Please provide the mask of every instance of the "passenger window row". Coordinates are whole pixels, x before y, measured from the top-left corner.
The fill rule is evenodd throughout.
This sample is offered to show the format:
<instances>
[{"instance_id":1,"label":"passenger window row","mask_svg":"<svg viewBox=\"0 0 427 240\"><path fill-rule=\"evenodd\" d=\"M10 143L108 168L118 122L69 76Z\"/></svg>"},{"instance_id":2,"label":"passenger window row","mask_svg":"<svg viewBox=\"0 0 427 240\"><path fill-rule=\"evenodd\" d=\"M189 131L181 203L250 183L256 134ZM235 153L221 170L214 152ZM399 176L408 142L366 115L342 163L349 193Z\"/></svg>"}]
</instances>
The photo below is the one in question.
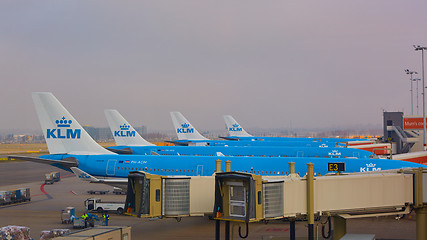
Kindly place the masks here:
<instances>
[{"instance_id":1,"label":"passenger window row","mask_svg":"<svg viewBox=\"0 0 427 240\"><path fill-rule=\"evenodd\" d=\"M183 172L192 173L193 171L194 170L177 169L162 169L150 168L148 169L147 167L143 168L139 168L121 167L117 167L118 170L135 171L143 171L166 172Z\"/></svg>"}]
</instances>

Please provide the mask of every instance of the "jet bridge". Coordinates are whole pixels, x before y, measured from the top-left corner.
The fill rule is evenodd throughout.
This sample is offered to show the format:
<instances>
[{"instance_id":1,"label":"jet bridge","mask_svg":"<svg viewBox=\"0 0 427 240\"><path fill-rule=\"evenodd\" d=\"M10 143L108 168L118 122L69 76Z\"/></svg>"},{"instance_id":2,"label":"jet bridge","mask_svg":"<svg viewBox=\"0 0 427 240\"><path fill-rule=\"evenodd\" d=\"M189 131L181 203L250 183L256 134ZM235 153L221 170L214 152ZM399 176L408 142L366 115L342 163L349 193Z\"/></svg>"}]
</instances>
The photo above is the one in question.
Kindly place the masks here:
<instances>
[{"instance_id":1,"label":"jet bridge","mask_svg":"<svg viewBox=\"0 0 427 240\"><path fill-rule=\"evenodd\" d=\"M211 214L214 203L214 176L194 176L190 177L184 176L165 176L155 175L140 171L129 173L128 180L128 188L126 202L126 214L131 216L152 218L157 217L171 217L178 218L190 216L202 216L207 213Z\"/></svg>"},{"instance_id":2,"label":"jet bridge","mask_svg":"<svg viewBox=\"0 0 427 240\"><path fill-rule=\"evenodd\" d=\"M266 176L230 171L230 162L226 161L226 172L222 173L218 171L212 176L161 176L139 171L130 173L128 180L128 191L126 201L126 214L138 217L173 217L178 219L182 217L208 215L212 215L217 222L216 233L219 237L220 221L226 221L226 232L230 230L230 223L243 224L265 220L286 219L291 220L291 233L296 219L308 220L309 235L313 236L314 216L322 217L331 216L334 220L334 234L341 237L345 232L345 219L367 217L408 214L414 207L417 214L417 235L419 230L422 237L427 235L427 170L424 174L422 169L410 169L390 171L337 175L321 176L314 178L312 170L313 164L308 164L308 175L301 177L294 173L293 163L290 163L290 176ZM222 164L218 160L216 165Z\"/></svg>"},{"instance_id":3,"label":"jet bridge","mask_svg":"<svg viewBox=\"0 0 427 240\"><path fill-rule=\"evenodd\" d=\"M312 172L301 178L292 174L287 177L262 177L251 174L236 172L217 173L215 181L215 205L213 214L218 222L216 235L219 236L219 221L226 221L226 237L230 222L245 223L248 229L248 223L265 220L280 219L286 218L291 220L291 237L292 235L292 221L298 218L308 221L308 239L314 239L314 216L334 216L335 232L334 239L338 239L345 234L345 219L354 218L407 214L414 208L423 210L417 210L417 227L417 237L419 229L421 236L426 236L427 218L427 209L423 206L427 201L427 173L422 173L422 169L416 173L412 170L377 173L323 176L314 178ZM245 238L241 234L239 229L239 236ZM425 239L424 237L416 238Z\"/></svg>"},{"instance_id":4,"label":"jet bridge","mask_svg":"<svg viewBox=\"0 0 427 240\"><path fill-rule=\"evenodd\" d=\"M216 199L215 214L218 220L225 220L245 222L251 222L281 218L287 218L305 215L308 211L307 201L308 197L307 190L307 177L265 177L244 173L233 172L231 173L218 173L215 181ZM314 207L313 211L317 216L326 213L356 215L360 216L361 213L388 213L397 214L407 209L409 205L413 204L413 175L401 173L379 173L375 174L340 175L316 177L314 181L314 190L313 195Z\"/></svg>"}]
</instances>

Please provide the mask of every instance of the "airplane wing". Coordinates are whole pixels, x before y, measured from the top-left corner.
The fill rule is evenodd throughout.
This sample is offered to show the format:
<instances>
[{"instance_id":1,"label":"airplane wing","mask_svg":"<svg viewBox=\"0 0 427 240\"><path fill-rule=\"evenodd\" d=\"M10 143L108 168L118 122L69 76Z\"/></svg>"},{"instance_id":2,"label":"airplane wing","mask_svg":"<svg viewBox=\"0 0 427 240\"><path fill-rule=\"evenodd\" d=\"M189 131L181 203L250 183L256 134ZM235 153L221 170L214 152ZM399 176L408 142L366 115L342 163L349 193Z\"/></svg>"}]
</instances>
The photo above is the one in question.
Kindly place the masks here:
<instances>
[{"instance_id":1,"label":"airplane wing","mask_svg":"<svg viewBox=\"0 0 427 240\"><path fill-rule=\"evenodd\" d=\"M9 159L13 159L27 161L46 164L57 166L60 166L66 169L70 169L72 167L78 167L78 161L77 159L73 157L69 157L61 160L56 160L44 159L35 157L21 156L13 155L9 155L8 157Z\"/></svg>"},{"instance_id":2,"label":"airplane wing","mask_svg":"<svg viewBox=\"0 0 427 240\"><path fill-rule=\"evenodd\" d=\"M172 143L177 146L209 146L210 144L211 143L201 140L187 140L189 141L181 140L176 141L174 140L167 140L164 142Z\"/></svg>"},{"instance_id":3,"label":"airplane wing","mask_svg":"<svg viewBox=\"0 0 427 240\"><path fill-rule=\"evenodd\" d=\"M106 149L115 153L120 154L132 155L133 154L133 150L130 148L114 149L107 147Z\"/></svg>"},{"instance_id":4,"label":"airplane wing","mask_svg":"<svg viewBox=\"0 0 427 240\"><path fill-rule=\"evenodd\" d=\"M235 141L239 141L241 139L239 137L231 136L232 137L227 137L219 136L219 138L227 140Z\"/></svg>"},{"instance_id":5,"label":"airplane wing","mask_svg":"<svg viewBox=\"0 0 427 240\"><path fill-rule=\"evenodd\" d=\"M128 179L119 178L109 179L99 179L91 175L76 167L71 167L71 169L78 179L85 181L88 181L92 183L101 183L109 185L120 188L125 191L127 191Z\"/></svg>"},{"instance_id":6,"label":"airplane wing","mask_svg":"<svg viewBox=\"0 0 427 240\"><path fill-rule=\"evenodd\" d=\"M167 140L164 142L172 143L178 146L187 146L193 142L189 141L177 141L171 140Z\"/></svg>"}]
</instances>

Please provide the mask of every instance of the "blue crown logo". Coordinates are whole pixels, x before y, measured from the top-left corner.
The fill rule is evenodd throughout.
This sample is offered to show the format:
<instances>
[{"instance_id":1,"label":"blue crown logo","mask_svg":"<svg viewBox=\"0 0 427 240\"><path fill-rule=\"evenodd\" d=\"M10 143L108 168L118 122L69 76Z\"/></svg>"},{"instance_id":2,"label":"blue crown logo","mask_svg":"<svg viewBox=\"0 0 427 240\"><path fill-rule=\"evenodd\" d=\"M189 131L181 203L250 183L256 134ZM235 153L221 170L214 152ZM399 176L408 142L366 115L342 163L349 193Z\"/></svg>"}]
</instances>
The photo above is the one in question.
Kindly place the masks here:
<instances>
[{"instance_id":1,"label":"blue crown logo","mask_svg":"<svg viewBox=\"0 0 427 240\"><path fill-rule=\"evenodd\" d=\"M235 128L239 127L239 124L233 124L232 126Z\"/></svg>"},{"instance_id":2,"label":"blue crown logo","mask_svg":"<svg viewBox=\"0 0 427 240\"><path fill-rule=\"evenodd\" d=\"M130 126L131 125L127 125L125 122L123 125L120 125L120 129L123 130L129 130Z\"/></svg>"},{"instance_id":3,"label":"blue crown logo","mask_svg":"<svg viewBox=\"0 0 427 240\"><path fill-rule=\"evenodd\" d=\"M72 122L72 120L65 120L67 119L63 116L60 120L57 120L55 121L57 125L57 127L70 127L70 125Z\"/></svg>"},{"instance_id":4,"label":"blue crown logo","mask_svg":"<svg viewBox=\"0 0 427 240\"><path fill-rule=\"evenodd\" d=\"M181 125L183 129L184 128L188 128L189 126L189 124L187 123L185 123Z\"/></svg>"}]
</instances>

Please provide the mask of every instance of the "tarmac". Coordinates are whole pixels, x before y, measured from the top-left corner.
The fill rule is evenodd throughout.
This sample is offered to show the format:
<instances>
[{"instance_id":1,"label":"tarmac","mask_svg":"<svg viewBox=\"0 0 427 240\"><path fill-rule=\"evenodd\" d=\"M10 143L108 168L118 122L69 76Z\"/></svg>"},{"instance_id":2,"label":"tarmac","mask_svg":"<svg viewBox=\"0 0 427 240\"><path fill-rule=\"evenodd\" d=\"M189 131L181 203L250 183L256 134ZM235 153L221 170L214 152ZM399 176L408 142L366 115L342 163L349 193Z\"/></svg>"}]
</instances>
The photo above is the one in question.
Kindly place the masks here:
<instances>
[{"instance_id":1,"label":"tarmac","mask_svg":"<svg viewBox=\"0 0 427 240\"><path fill-rule=\"evenodd\" d=\"M84 212L84 200L95 196L105 201L125 201L126 195L112 195L113 187L102 184L93 184L79 180L71 173L48 165L29 162L10 161L4 162L0 161L0 190L6 190L24 187L29 187L31 192L31 201L25 203L0 206L0 227L12 225L29 227L31 236L35 239L39 239L41 231L55 229L70 229L75 232L71 225L61 223L61 211L67 207L75 207L77 218ZM138 218L110 213L110 226L132 226L132 239L215 239L215 222L205 217L194 217L182 218L180 222L173 218L167 219L154 219ZM362 234L375 234L376 239L416 239L415 214L411 215L397 221L394 217L388 217L353 219L347 221L347 233ZM273 221L266 223L249 223L249 239L289 239L289 222ZM54 171L60 171L62 180L51 185L44 185L44 174ZM299 220L296 224L296 236L303 239L307 237L307 223ZM107 190L111 192L104 195L91 195L86 192L89 190ZM238 235L238 226L232 226L232 239L240 239ZM225 225L221 223L221 239L225 239L224 234ZM318 239L321 239L321 226L319 222ZM242 235L246 228L242 225Z\"/></svg>"}]
</instances>

